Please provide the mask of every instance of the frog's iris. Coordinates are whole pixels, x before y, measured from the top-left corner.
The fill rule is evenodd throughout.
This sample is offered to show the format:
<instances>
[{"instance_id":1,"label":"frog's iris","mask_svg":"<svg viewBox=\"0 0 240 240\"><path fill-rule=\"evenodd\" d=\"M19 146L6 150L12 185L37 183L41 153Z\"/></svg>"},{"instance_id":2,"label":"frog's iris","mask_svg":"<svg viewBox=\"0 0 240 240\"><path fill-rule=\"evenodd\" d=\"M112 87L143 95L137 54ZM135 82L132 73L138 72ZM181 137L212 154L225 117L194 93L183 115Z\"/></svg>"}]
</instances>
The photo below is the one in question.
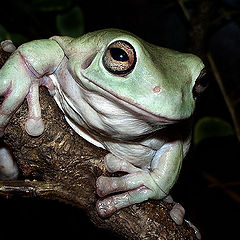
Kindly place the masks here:
<instances>
[{"instance_id":1,"label":"frog's iris","mask_svg":"<svg viewBox=\"0 0 240 240\"><path fill-rule=\"evenodd\" d=\"M131 44L126 41L119 40L110 44L106 50L104 55L103 58L103 64L106 69L111 73L115 74L116 75L125 76L129 74L134 68L136 63L136 54L135 50Z\"/></svg>"}]
</instances>

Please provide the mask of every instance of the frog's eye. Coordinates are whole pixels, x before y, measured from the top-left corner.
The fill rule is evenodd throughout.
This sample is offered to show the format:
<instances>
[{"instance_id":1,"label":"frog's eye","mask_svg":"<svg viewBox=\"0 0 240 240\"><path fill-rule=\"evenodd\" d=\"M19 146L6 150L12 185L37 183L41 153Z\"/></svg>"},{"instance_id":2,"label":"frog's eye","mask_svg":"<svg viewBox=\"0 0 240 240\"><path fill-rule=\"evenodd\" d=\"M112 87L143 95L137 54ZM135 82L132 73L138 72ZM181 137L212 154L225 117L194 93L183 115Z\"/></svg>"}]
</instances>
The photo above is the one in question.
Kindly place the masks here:
<instances>
[{"instance_id":1,"label":"frog's eye","mask_svg":"<svg viewBox=\"0 0 240 240\"><path fill-rule=\"evenodd\" d=\"M128 74L134 69L136 62L136 54L134 49L132 45L128 42L119 40L109 45L103 57L103 64L106 69L110 72L117 75L124 76Z\"/></svg>"},{"instance_id":2,"label":"frog's eye","mask_svg":"<svg viewBox=\"0 0 240 240\"><path fill-rule=\"evenodd\" d=\"M193 88L193 94L194 98L198 97L199 95L200 94L207 88L208 84L208 79L206 77L206 71L204 68L200 73L198 77L195 82L195 84Z\"/></svg>"}]
</instances>

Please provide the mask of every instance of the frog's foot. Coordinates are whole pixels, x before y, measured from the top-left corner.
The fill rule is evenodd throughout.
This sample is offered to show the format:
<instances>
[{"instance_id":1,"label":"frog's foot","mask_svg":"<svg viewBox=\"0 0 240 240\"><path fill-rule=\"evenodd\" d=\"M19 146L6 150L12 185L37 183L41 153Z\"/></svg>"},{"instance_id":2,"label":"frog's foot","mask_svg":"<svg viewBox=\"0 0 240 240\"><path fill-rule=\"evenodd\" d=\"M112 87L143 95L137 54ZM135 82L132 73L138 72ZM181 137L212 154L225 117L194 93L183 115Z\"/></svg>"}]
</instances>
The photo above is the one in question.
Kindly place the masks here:
<instances>
[{"instance_id":1,"label":"frog's foot","mask_svg":"<svg viewBox=\"0 0 240 240\"><path fill-rule=\"evenodd\" d=\"M185 214L185 210L183 206L179 203L174 202L173 197L172 199L171 195L166 196L163 200L165 202L170 203L174 203L174 205L170 212L170 215L172 219L176 224L181 225L182 225L184 218Z\"/></svg>"},{"instance_id":2,"label":"frog's foot","mask_svg":"<svg viewBox=\"0 0 240 240\"><path fill-rule=\"evenodd\" d=\"M44 124L42 118L38 118L36 119L32 118L28 118L27 123L26 121L25 128L27 133L32 136L38 136L42 134L44 130Z\"/></svg>"},{"instance_id":3,"label":"frog's foot","mask_svg":"<svg viewBox=\"0 0 240 240\"><path fill-rule=\"evenodd\" d=\"M108 154L105 158L105 164L107 168L110 172L124 171L130 173L121 177L108 177L100 176L97 181L96 185L97 189L97 193L101 198L112 193L123 192L117 195L113 195L100 200L97 203L97 208L99 215L103 217L107 217L111 215L116 211L122 208L129 206L133 204L142 202L151 198L155 198L159 199L166 195L164 192L162 192L156 182L151 176L150 172L140 169L134 166L130 163L126 161L116 158L112 154Z\"/></svg>"},{"instance_id":4,"label":"frog's foot","mask_svg":"<svg viewBox=\"0 0 240 240\"><path fill-rule=\"evenodd\" d=\"M18 169L16 163L13 158L10 152L7 148L3 147L0 147L0 180L12 180L17 178L18 174Z\"/></svg>"},{"instance_id":5,"label":"frog's foot","mask_svg":"<svg viewBox=\"0 0 240 240\"><path fill-rule=\"evenodd\" d=\"M12 41L10 40L5 40L0 43L0 44L3 50L6 52L12 53L13 52L17 49L16 48Z\"/></svg>"}]
</instances>

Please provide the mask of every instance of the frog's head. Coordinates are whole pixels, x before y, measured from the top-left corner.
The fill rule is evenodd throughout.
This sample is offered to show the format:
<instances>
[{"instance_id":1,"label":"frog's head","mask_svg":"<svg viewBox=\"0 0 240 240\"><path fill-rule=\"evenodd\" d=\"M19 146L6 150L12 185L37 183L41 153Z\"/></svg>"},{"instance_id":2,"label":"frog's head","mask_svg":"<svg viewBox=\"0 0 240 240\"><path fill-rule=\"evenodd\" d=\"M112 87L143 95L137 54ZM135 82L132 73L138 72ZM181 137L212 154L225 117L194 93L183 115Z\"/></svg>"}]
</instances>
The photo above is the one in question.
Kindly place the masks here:
<instances>
[{"instance_id":1,"label":"frog's head","mask_svg":"<svg viewBox=\"0 0 240 240\"><path fill-rule=\"evenodd\" d=\"M190 54L185 54L150 44L127 32L114 29L109 29L88 34L80 38L72 40L64 47L62 42L63 48L69 60L69 69L74 77L81 86L91 91L95 91L107 98L119 103L126 108L151 121L157 121L161 123L172 123L190 117L194 111L196 95L202 91L205 86L200 80L203 73L204 66L201 60L197 56Z\"/></svg>"}]
</instances>

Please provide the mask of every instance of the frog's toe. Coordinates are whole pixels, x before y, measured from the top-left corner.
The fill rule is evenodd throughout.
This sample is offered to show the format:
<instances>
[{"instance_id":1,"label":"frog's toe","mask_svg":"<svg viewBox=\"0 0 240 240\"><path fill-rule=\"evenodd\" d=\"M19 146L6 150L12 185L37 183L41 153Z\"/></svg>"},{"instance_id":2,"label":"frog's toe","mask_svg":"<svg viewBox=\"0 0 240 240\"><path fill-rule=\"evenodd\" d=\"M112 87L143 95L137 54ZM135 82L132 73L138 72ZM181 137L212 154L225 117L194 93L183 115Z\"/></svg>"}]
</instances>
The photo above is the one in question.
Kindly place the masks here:
<instances>
[{"instance_id":1,"label":"frog's toe","mask_svg":"<svg viewBox=\"0 0 240 240\"><path fill-rule=\"evenodd\" d=\"M36 119L29 118L26 122L25 124L25 128L28 134L32 136L38 136L42 134L44 130L44 124L42 118Z\"/></svg>"},{"instance_id":2,"label":"frog's toe","mask_svg":"<svg viewBox=\"0 0 240 240\"><path fill-rule=\"evenodd\" d=\"M139 168L135 167L134 165L127 161L119 158L110 153L106 155L104 159L105 166L108 171L112 173L120 171L121 172L133 173L139 171Z\"/></svg>"},{"instance_id":3,"label":"frog's toe","mask_svg":"<svg viewBox=\"0 0 240 240\"><path fill-rule=\"evenodd\" d=\"M3 147L0 147L0 179L3 180L12 180L17 178L18 174L18 169L16 163L13 158L10 152L7 148Z\"/></svg>"},{"instance_id":4,"label":"frog's toe","mask_svg":"<svg viewBox=\"0 0 240 240\"><path fill-rule=\"evenodd\" d=\"M185 210L183 206L179 203L174 202L173 197L172 199L171 195L169 195L164 198L163 197L163 201L170 203L174 203L174 205L170 212L170 215L172 219L176 224L181 225L182 225L184 218L185 214Z\"/></svg>"},{"instance_id":5,"label":"frog's toe","mask_svg":"<svg viewBox=\"0 0 240 240\"><path fill-rule=\"evenodd\" d=\"M175 203L175 204L170 212L170 215L172 219L173 219L176 224L181 225L182 225L184 219L185 211L185 210L181 204L177 203Z\"/></svg>"},{"instance_id":6,"label":"frog's toe","mask_svg":"<svg viewBox=\"0 0 240 240\"><path fill-rule=\"evenodd\" d=\"M123 191L123 187L126 188L126 186L122 186L125 184L123 182L119 181L118 181L116 177L107 177L101 176L97 179L96 184L96 188L98 196L102 197L114 192L120 191L122 189Z\"/></svg>"},{"instance_id":7,"label":"frog's toe","mask_svg":"<svg viewBox=\"0 0 240 240\"><path fill-rule=\"evenodd\" d=\"M127 174L121 177L110 177L100 176L97 180L96 184L97 194L101 197L105 196L112 193L126 191L134 189L144 185L144 182L148 174L143 171L140 171L135 173L129 174Z\"/></svg>"},{"instance_id":8,"label":"frog's toe","mask_svg":"<svg viewBox=\"0 0 240 240\"><path fill-rule=\"evenodd\" d=\"M6 52L12 53L13 52L17 49L16 48L12 41L10 40L5 40L0 43L0 44L3 50Z\"/></svg>"},{"instance_id":9,"label":"frog's toe","mask_svg":"<svg viewBox=\"0 0 240 240\"><path fill-rule=\"evenodd\" d=\"M96 205L97 209L98 212L101 217L108 217L112 215L113 213L122 208L127 207L133 204L142 202L152 197L153 192L145 186L144 186L139 187L139 188L116 195L109 197L106 198L98 201Z\"/></svg>"},{"instance_id":10,"label":"frog's toe","mask_svg":"<svg viewBox=\"0 0 240 240\"><path fill-rule=\"evenodd\" d=\"M117 212L117 207L116 209L113 197L108 197L110 198L107 198L103 200L98 200L97 204L96 205L98 213L101 217L108 217L112 215L116 210Z\"/></svg>"}]
</instances>

